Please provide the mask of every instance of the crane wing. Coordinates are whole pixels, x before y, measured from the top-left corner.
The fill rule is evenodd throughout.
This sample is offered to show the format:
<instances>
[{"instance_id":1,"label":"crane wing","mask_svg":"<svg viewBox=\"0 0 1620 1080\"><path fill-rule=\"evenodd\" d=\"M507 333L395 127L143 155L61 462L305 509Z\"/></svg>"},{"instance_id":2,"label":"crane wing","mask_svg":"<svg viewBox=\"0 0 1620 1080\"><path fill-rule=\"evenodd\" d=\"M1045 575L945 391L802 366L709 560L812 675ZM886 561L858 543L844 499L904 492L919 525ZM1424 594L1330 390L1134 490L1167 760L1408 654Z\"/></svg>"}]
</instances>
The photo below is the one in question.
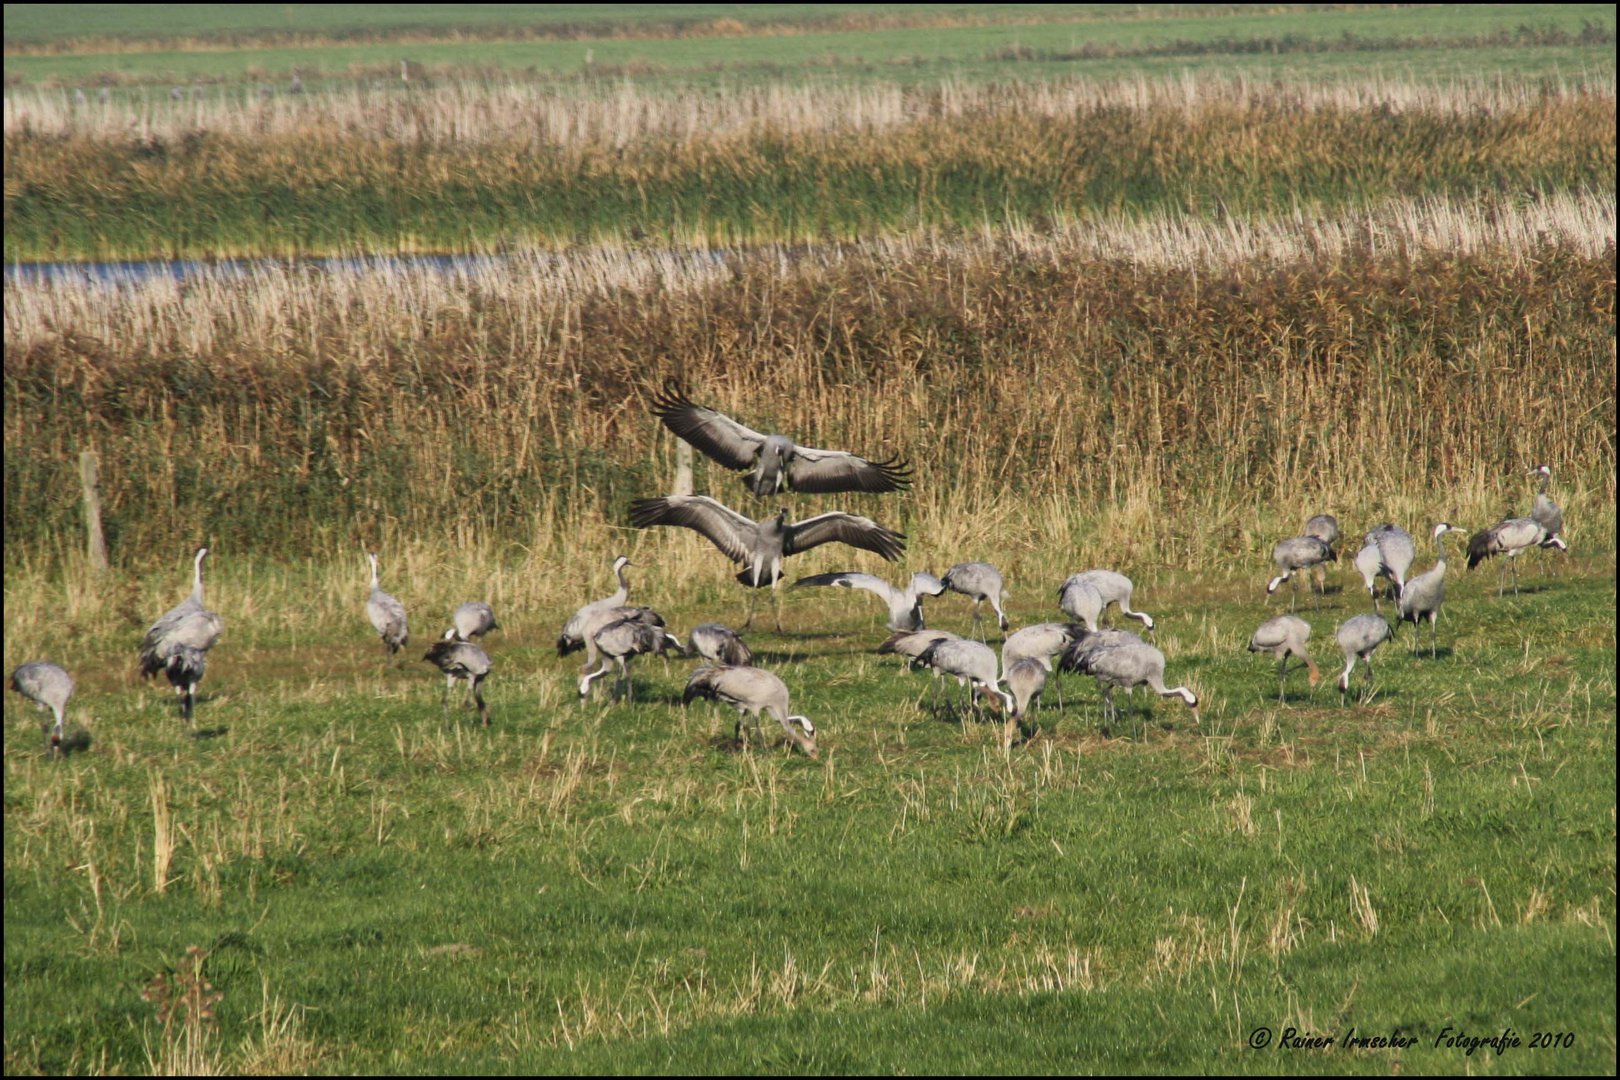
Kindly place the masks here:
<instances>
[{"instance_id":1,"label":"crane wing","mask_svg":"<svg viewBox=\"0 0 1620 1080\"><path fill-rule=\"evenodd\" d=\"M789 525L784 540L784 555L799 553L825 543L836 541L876 553L890 561L896 560L904 550L904 535L884 528L868 518L840 512L829 512Z\"/></svg>"},{"instance_id":2,"label":"crane wing","mask_svg":"<svg viewBox=\"0 0 1620 1080\"><path fill-rule=\"evenodd\" d=\"M911 484L911 467L897 457L875 462L848 452L796 446L787 470L789 484L794 491L806 493L859 492L878 493L899 490Z\"/></svg>"},{"instance_id":3,"label":"crane wing","mask_svg":"<svg viewBox=\"0 0 1620 1080\"><path fill-rule=\"evenodd\" d=\"M715 410L696 404L688 398L677 384L670 382L653 400L653 412L669 430L723 466L739 471L753 468L767 437L742 425Z\"/></svg>"},{"instance_id":4,"label":"crane wing","mask_svg":"<svg viewBox=\"0 0 1620 1080\"><path fill-rule=\"evenodd\" d=\"M727 557L738 563L748 563L758 532L757 524L708 496L669 496L637 500L630 505L630 520L635 527L642 528L658 525L672 525L690 528L706 536Z\"/></svg>"},{"instance_id":5,"label":"crane wing","mask_svg":"<svg viewBox=\"0 0 1620 1080\"><path fill-rule=\"evenodd\" d=\"M834 572L799 578L791 587L812 586L838 586L864 589L878 595L886 601L891 601L902 594L888 582L876 576L858 572Z\"/></svg>"}]
</instances>

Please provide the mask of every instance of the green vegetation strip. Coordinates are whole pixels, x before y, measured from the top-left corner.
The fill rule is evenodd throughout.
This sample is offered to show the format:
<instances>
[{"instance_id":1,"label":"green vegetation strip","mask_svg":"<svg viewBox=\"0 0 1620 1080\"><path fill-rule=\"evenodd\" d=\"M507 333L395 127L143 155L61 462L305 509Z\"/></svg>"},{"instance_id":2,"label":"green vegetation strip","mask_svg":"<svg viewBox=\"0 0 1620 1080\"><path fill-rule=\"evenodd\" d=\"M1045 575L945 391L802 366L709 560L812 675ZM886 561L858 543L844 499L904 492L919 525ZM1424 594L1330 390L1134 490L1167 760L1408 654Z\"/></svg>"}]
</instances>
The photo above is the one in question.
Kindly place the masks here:
<instances>
[{"instance_id":1,"label":"green vegetation strip","mask_svg":"<svg viewBox=\"0 0 1620 1080\"><path fill-rule=\"evenodd\" d=\"M7 129L6 260L345 253L360 250L476 250L507 243L556 245L636 238L670 246L845 240L925 226L975 227L986 221L1151 212L1266 214L1407 196L1612 189L1615 183L1614 96L1596 89L1468 114L1414 107L1394 114L1381 102L1297 108L1285 89L1237 99L1219 95L1190 106L1159 102L1126 108L1101 98L1052 114L1037 91L1006 90L957 113L939 91L940 116L906 108L894 122L869 129L821 130L779 126L767 117L743 129L680 137L651 132L622 146L606 131L584 142L556 146L499 130L480 138L457 101L443 104L443 125L422 114L408 135L359 134L338 128L316 110L297 128L260 135L208 131L76 137L21 124Z\"/></svg>"}]
</instances>

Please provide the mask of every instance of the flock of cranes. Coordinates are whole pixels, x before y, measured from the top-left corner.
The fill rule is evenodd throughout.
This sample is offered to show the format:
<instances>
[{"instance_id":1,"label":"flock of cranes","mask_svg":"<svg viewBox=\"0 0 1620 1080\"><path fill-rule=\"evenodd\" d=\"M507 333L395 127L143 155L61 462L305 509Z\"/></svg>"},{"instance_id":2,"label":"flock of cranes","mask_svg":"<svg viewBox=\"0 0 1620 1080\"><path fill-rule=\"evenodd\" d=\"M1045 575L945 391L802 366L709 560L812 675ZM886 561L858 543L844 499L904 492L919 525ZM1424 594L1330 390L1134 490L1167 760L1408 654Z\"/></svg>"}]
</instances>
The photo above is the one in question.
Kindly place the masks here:
<instances>
[{"instance_id":1,"label":"flock of cranes","mask_svg":"<svg viewBox=\"0 0 1620 1080\"><path fill-rule=\"evenodd\" d=\"M1056 606L1070 621L1038 623L1010 633L1005 582L994 565L976 560L957 564L940 576L918 571L903 588L866 572L844 571L799 578L792 587L837 587L869 591L885 602L891 636L876 649L955 680L966 690L965 708L988 707L1004 716L1003 744L1033 733L1028 714L1058 671L1092 676L1102 692L1104 723L1119 716L1113 691L1144 687L1160 697L1179 697L1197 723L1200 698L1186 685L1167 686L1164 652L1134 633L1101 625L1110 604L1152 634L1154 617L1132 607L1133 582L1115 571L1097 568L1070 576L1056 588ZM754 655L736 631L713 621L693 627L685 646L654 609L630 604L629 559L621 554L611 564L618 590L577 610L563 626L556 643L559 657L586 651L577 686L581 701L589 700L593 683L617 667L619 694L632 701L631 664L637 655L698 654L705 662L690 675L682 701L708 698L737 708L736 739L765 712L782 727L788 744L815 758L817 731L809 717L791 712L789 689L779 676L754 665ZM905 550L905 536L862 516L833 511L790 523L786 508L756 521L705 495L675 495L633 501L628 518L634 527L674 526L695 530L741 568L735 579L750 590L746 630L753 622L756 590L772 588L781 632L779 583L788 557L834 541L896 561ZM785 435L760 433L691 400L672 383L654 399L654 414L669 430L727 468L748 473L746 484L754 494L900 491L911 483L910 467L896 457L876 462L849 452L805 447ZM1337 681L1343 703L1358 660L1372 673L1371 653L1394 633L1380 609L1380 577L1393 582L1398 620L1413 622L1415 656L1423 618L1431 624L1431 659L1437 656L1437 624L1445 596L1445 539L1458 528L1442 521L1431 531L1437 559L1430 570L1409 578L1417 547L1410 533L1390 523L1370 529L1354 559L1375 610L1345 619L1335 634L1346 663ZM1289 614L1268 619L1255 630L1247 649L1278 658L1278 699L1284 699L1289 661L1302 661L1314 688L1322 674L1306 650L1312 627L1295 613L1299 576L1318 575L1312 595L1325 590L1325 565L1338 559L1339 523L1330 514L1310 517L1301 535L1278 542L1272 556L1279 573L1267 582L1267 596L1292 579ZM179 697L182 716L189 726L209 651L222 635L223 619L204 605L204 546L195 552L192 594L153 623L139 646L140 673L149 678L163 673ZM485 726L491 722L482 688L494 665L479 642L499 625L489 603L471 600L454 610L448 627L423 656L446 676L445 709L459 679ZM1531 547L1564 550L1562 510L1545 494L1551 471L1544 464L1532 471L1541 481L1530 517L1503 520L1469 538L1469 569L1493 555L1505 555L1518 591L1516 556ZM75 682L60 665L35 660L13 672L10 686L54 715L46 743L52 755L62 746L64 717ZM988 601L1004 637L1000 656L985 642L924 626L923 601L952 590L973 599L972 633L981 632L983 604ZM367 552L371 582L365 610L389 660L409 643L406 606L381 588L378 553Z\"/></svg>"}]
</instances>

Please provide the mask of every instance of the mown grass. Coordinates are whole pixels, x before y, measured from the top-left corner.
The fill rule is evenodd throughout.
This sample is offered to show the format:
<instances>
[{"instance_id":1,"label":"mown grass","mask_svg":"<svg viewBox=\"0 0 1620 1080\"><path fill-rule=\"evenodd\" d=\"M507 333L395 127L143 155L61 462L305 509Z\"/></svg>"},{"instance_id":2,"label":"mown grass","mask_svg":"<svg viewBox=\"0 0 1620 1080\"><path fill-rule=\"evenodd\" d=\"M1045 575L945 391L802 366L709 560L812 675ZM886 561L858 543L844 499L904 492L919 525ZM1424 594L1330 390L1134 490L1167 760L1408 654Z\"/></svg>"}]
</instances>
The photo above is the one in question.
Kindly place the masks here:
<instances>
[{"instance_id":1,"label":"mown grass","mask_svg":"<svg viewBox=\"0 0 1620 1080\"><path fill-rule=\"evenodd\" d=\"M441 680L421 662L386 667L364 618L361 562L272 570L218 561L209 602L227 617L197 721L213 737L185 739L167 691L136 687L129 662L138 628L86 633L59 655L81 679L72 719L95 736L89 752L45 761L35 718L8 694L6 870L7 1071L139 1071L180 1055L140 992L196 944L219 1002L190 1064L253 1071L1075 1071L1094 1068L1242 1071L1599 1072L1614 1068L1614 579L1612 551L1565 559L1555 577L1525 567L1523 595L1498 598L1489 572L1453 573L1438 660L1411 657L1408 630L1377 654L1376 694L1350 708L1294 679L1286 707L1275 704L1274 664L1242 649L1264 614L1264 559L1216 573L1139 572L1137 601L1157 616L1172 675L1203 697L1199 727L1172 701L1104 733L1090 680L1067 682L1067 708L1042 713L1043 736L1003 755L997 723L960 722L916 708L928 682L870 653L883 634L878 606L796 595L787 607L788 634L750 637L820 728L822 761L730 744L731 712L676 704L688 664L639 663L637 704L574 704L573 667L549 648L570 607L501 603L490 732L440 707ZM712 590L686 561L663 561L634 581L682 633L705 618L737 619L741 590ZM407 602L424 641L477 567L452 556L384 579ZM1418 1034L1409 1051L1254 1052L1245 1041L1259 1025L1320 1033ZM54 585L7 575L6 665L26 659L20 643L47 640ZM1080 562L1049 548L1010 581L1015 626L1056 616L1051 588ZM1472 1055L1431 1044L1447 1025L1471 1033L1575 1031L1573 1048ZM1331 628L1367 603L1347 571L1319 609L1306 605L1317 660L1332 667ZM966 630L966 600L930 601L931 624ZM567 585L579 601L605 591L601 567ZM141 605L158 611L183 589L169 575ZM110 604L86 580L70 587L91 607Z\"/></svg>"}]
</instances>

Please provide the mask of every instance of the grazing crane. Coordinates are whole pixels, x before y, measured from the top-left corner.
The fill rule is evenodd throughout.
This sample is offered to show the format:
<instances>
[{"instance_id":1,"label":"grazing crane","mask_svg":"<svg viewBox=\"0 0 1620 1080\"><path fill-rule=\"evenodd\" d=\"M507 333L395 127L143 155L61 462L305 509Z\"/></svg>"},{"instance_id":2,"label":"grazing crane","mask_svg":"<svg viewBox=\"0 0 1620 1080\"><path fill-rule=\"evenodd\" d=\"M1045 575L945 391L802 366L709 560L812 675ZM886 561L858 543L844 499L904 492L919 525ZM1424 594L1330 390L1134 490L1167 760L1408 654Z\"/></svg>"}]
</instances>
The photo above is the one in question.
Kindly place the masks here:
<instances>
[{"instance_id":1,"label":"grazing crane","mask_svg":"<svg viewBox=\"0 0 1620 1080\"><path fill-rule=\"evenodd\" d=\"M1291 580L1298 571L1307 570L1324 564L1332 559L1333 553L1329 543L1315 536L1301 536L1280 541L1274 546L1273 559L1281 574L1269 581L1266 590L1269 597L1283 582ZM1297 600L1298 581L1294 579L1290 602L1290 614L1294 611Z\"/></svg>"},{"instance_id":2,"label":"grazing crane","mask_svg":"<svg viewBox=\"0 0 1620 1080\"><path fill-rule=\"evenodd\" d=\"M789 489L801 493L869 492L878 493L899 490L911 484L910 466L896 458L874 462L848 452L807 448L782 435L766 435L746 427L716 411L690 401L678 385L671 381L653 401L653 411L670 431L728 469L752 472L747 485L756 496L768 497Z\"/></svg>"},{"instance_id":3,"label":"grazing crane","mask_svg":"<svg viewBox=\"0 0 1620 1080\"><path fill-rule=\"evenodd\" d=\"M929 572L915 572L905 589L901 589L876 576L858 572L847 571L808 576L793 582L793 588L808 586L833 586L864 589L877 595L889 606L888 629L896 631L920 630L924 628L922 609L922 596L939 596L945 591L945 584Z\"/></svg>"},{"instance_id":4,"label":"grazing crane","mask_svg":"<svg viewBox=\"0 0 1620 1080\"><path fill-rule=\"evenodd\" d=\"M216 643L223 630L223 619L205 607L202 564L209 552L208 547L200 547L194 558L194 584L192 592L185 600L162 616L150 627L142 641L139 652L141 674L148 678L166 670L169 658L179 647L185 646L205 652Z\"/></svg>"},{"instance_id":5,"label":"grazing crane","mask_svg":"<svg viewBox=\"0 0 1620 1080\"><path fill-rule=\"evenodd\" d=\"M1089 633L1065 654L1065 665L1096 678L1104 697L1104 724L1111 712L1117 721L1118 714L1113 697L1114 688L1125 688L1130 695L1137 686L1146 685L1161 697L1179 696L1190 710L1194 724L1198 723L1199 700L1194 692L1185 686L1167 687L1164 682L1165 656L1160 650L1123 631L1104 631L1096 634Z\"/></svg>"},{"instance_id":6,"label":"grazing crane","mask_svg":"<svg viewBox=\"0 0 1620 1080\"><path fill-rule=\"evenodd\" d=\"M924 629L916 631L896 631L876 651L880 654L896 654L906 658L908 671L914 663L919 661L922 654L935 643L948 640L962 640L960 636L949 631Z\"/></svg>"},{"instance_id":7,"label":"grazing crane","mask_svg":"<svg viewBox=\"0 0 1620 1080\"><path fill-rule=\"evenodd\" d=\"M754 589L775 588L782 574L782 563L786 557L834 541L867 550L893 562L904 550L904 535L884 528L868 518L832 511L794 523L787 523L785 507L773 517L754 522L708 496L669 496L636 500L630 507L631 524L639 528L664 525L688 527L707 537L723 554L746 568L735 576L740 583ZM750 593L748 616L742 629L752 626L754 602ZM777 631L781 631L779 605L776 612Z\"/></svg>"},{"instance_id":8,"label":"grazing crane","mask_svg":"<svg viewBox=\"0 0 1620 1080\"><path fill-rule=\"evenodd\" d=\"M66 671L56 664L44 661L35 661L22 664L12 672L10 680L11 688L54 715L54 723L46 735L47 755L54 756L61 752L66 705L75 688L75 682Z\"/></svg>"},{"instance_id":9,"label":"grazing crane","mask_svg":"<svg viewBox=\"0 0 1620 1080\"><path fill-rule=\"evenodd\" d=\"M1563 540L1556 537L1549 538L1544 526L1532 518L1513 518L1501 521L1473 535L1468 544L1468 570L1472 569L1485 559L1498 554L1505 554L1511 569L1516 597L1519 591L1517 575L1516 558L1523 550L1544 545L1555 547L1560 550L1568 550ZM1499 597L1504 591L1503 575L1499 571Z\"/></svg>"},{"instance_id":10,"label":"grazing crane","mask_svg":"<svg viewBox=\"0 0 1620 1080\"><path fill-rule=\"evenodd\" d=\"M937 641L921 654L918 660L940 674L956 676L960 685L968 686L968 700L970 709L976 696L996 699L1005 711L1011 712L1013 705L1012 696L999 687L997 655L988 645L978 642L958 639Z\"/></svg>"},{"instance_id":11,"label":"grazing crane","mask_svg":"<svg viewBox=\"0 0 1620 1080\"><path fill-rule=\"evenodd\" d=\"M942 582L948 589L961 593L974 599L973 628L979 631L982 621L981 604L988 599L997 616L1000 630L1005 634L1010 624L1000 604L1009 596L1004 587L1002 575L994 566L986 562L968 562L953 566L943 575Z\"/></svg>"},{"instance_id":12,"label":"grazing crane","mask_svg":"<svg viewBox=\"0 0 1620 1080\"><path fill-rule=\"evenodd\" d=\"M790 713L789 694L783 681L773 673L751 666L704 666L693 671L683 694L683 705L700 697L712 699L735 707L739 714L733 737L742 744L745 717L752 716L756 730L761 711L769 713L781 724L791 743L812 759L818 756L815 727L807 716Z\"/></svg>"},{"instance_id":13,"label":"grazing crane","mask_svg":"<svg viewBox=\"0 0 1620 1080\"><path fill-rule=\"evenodd\" d=\"M164 670L169 683L173 686L181 702L182 717L188 726L192 724L196 689L206 671L206 651L186 644L178 644L169 655Z\"/></svg>"},{"instance_id":14,"label":"grazing crane","mask_svg":"<svg viewBox=\"0 0 1620 1080\"><path fill-rule=\"evenodd\" d=\"M1103 610L1111 603L1117 603L1124 615L1141 621L1150 633L1155 626L1153 618L1144 612L1130 610L1130 601L1134 586L1129 577L1110 570L1094 569L1072 575L1058 588L1059 606L1067 613L1085 623L1088 630L1096 630Z\"/></svg>"},{"instance_id":15,"label":"grazing crane","mask_svg":"<svg viewBox=\"0 0 1620 1080\"><path fill-rule=\"evenodd\" d=\"M1065 651L1086 635L1087 627L1077 623L1063 623L1047 622L1025 627L1007 636L1003 643L1001 659L1004 674L1010 672L1014 664L1026 659L1036 661L1047 673L1053 670L1052 656ZM1062 708L1061 684L1059 684L1058 707Z\"/></svg>"},{"instance_id":16,"label":"grazing crane","mask_svg":"<svg viewBox=\"0 0 1620 1080\"><path fill-rule=\"evenodd\" d=\"M736 632L720 623L704 623L694 628L689 635L689 643L692 650L713 663L725 666L744 667L752 664L753 656L751 651Z\"/></svg>"},{"instance_id":17,"label":"grazing crane","mask_svg":"<svg viewBox=\"0 0 1620 1080\"><path fill-rule=\"evenodd\" d=\"M1330 561L1336 561L1341 557L1336 545L1341 533L1337 518L1330 514L1316 514L1307 520L1301 535L1318 538L1328 544ZM1326 580L1326 563L1320 563L1313 569L1318 591L1325 596Z\"/></svg>"},{"instance_id":18,"label":"grazing crane","mask_svg":"<svg viewBox=\"0 0 1620 1080\"><path fill-rule=\"evenodd\" d=\"M1563 513L1561 507L1550 499L1546 494L1546 489L1551 477L1551 471L1548 465L1543 464L1536 467L1531 473L1539 478L1538 490L1531 513L1531 518L1543 527L1548 535L1538 546L1538 550L1553 547L1563 550L1568 550L1559 537L1563 527Z\"/></svg>"},{"instance_id":19,"label":"grazing crane","mask_svg":"<svg viewBox=\"0 0 1620 1080\"><path fill-rule=\"evenodd\" d=\"M628 604L629 585L624 569L633 564L625 555L618 555L613 562L613 570L619 585L618 591L608 597L583 605L566 623L557 640L557 654L562 657L587 646L590 639L585 632L587 623L598 613ZM596 662L594 652L589 654L588 667Z\"/></svg>"},{"instance_id":20,"label":"grazing crane","mask_svg":"<svg viewBox=\"0 0 1620 1080\"><path fill-rule=\"evenodd\" d=\"M1410 621L1414 627L1413 655L1417 656L1420 639L1420 620L1427 615L1431 625L1431 660L1437 656L1437 621L1445 596L1445 576L1447 564L1443 540L1448 533L1463 531L1442 521L1433 528L1432 537L1436 547L1437 557L1435 565L1429 570L1408 580L1401 590L1397 600L1397 608L1400 621Z\"/></svg>"},{"instance_id":21,"label":"grazing crane","mask_svg":"<svg viewBox=\"0 0 1620 1080\"><path fill-rule=\"evenodd\" d=\"M1011 747L1015 725L1021 736L1027 739L1034 733L1034 726L1025 722L1028 708L1032 701L1040 696L1047 682L1049 669L1038 659L1031 657L1017 659L1005 669L1004 677L1012 702L1012 708L1003 727L1003 750Z\"/></svg>"},{"instance_id":22,"label":"grazing crane","mask_svg":"<svg viewBox=\"0 0 1620 1080\"><path fill-rule=\"evenodd\" d=\"M481 648L469 642L457 641L453 628L429 648L423 659L434 664L445 674L447 679L444 705L447 713L450 696L456 679L466 679L468 695L475 699L480 718L484 726L490 726L489 713L481 691L482 684L492 668L491 660Z\"/></svg>"},{"instance_id":23,"label":"grazing crane","mask_svg":"<svg viewBox=\"0 0 1620 1080\"><path fill-rule=\"evenodd\" d=\"M1311 633L1311 625L1294 615L1280 615L1261 624L1253 634L1248 645L1248 651L1269 653L1278 658L1279 701L1285 701L1284 685L1289 656L1295 656L1302 660L1309 671L1309 685L1314 688L1320 680L1320 671L1306 652L1305 644Z\"/></svg>"},{"instance_id":24,"label":"grazing crane","mask_svg":"<svg viewBox=\"0 0 1620 1080\"><path fill-rule=\"evenodd\" d=\"M451 629L460 640L466 641L481 637L491 630L500 629L492 608L486 601L470 601L460 605L453 614Z\"/></svg>"},{"instance_id":25,"label":"grazing crane","mask_svg":"<svg viewBox=\"0 0 1620 1080\"><path fill-rule=\"evenodd\" d=\"M579 682L581 701L588 699L591 682L609 671L609 659L617 665L620 677L619 684L624 690L626 699L633 702L633 685L629 672L629 663L636 656L648 653L660 655L669 650L681 651L683 647L676 637L664 631L660 625L652 625L640 618L628 617L611 622L596 631L592 639L603 659L598 670L582 676Z\"/></svg>"},{"instance_id":26,"label":"grazing crane","mask_svg":"<svg viewBox=\"0 0 1620 1080\"><path fill-rule=\"evenodd\" d=\"M1380 614L1361 614L1348 619L1338 627L1336 637L1338 644L1346 659L1346 665L1337 682L1341 693L1341 705L1345 703L1348 692L1350 676L1358 658L1366 661L1368 684L1372 681L1372 667L1370 655L1379 645L1393 636L1389 623Z\"/></svg>"},{"instance_id":27,"label":"grazing crane","mask_svg":"<svg viewBox=\"0 0 1620 1080\"><path fill-rule=\"evenodd\" d=\"M1379 610L1375 582L1380 575L1394 582L1396 597L1405 584L1407 575L1416 555L1416 546L1413 537L1403 529L1392 524L1387 523L1376 526L1364 536L1364 545L1355 558L1355 564L1374 603L1375 611Z\"/></svg>"},{"instance_id":28,"label":"grazing crane","mask_svg":"<svg viewBox=\"0 0 1620 1080\"><path fill-rule=\"evenodd\" d=\"M368 551L367 556L371 567L370 592L366 607L368 618L382 640L386 656L390 658L408 642L407 616L403 604L395 597L381 590L378 571L378 554Z\"/></svg>"}]
</instances>

